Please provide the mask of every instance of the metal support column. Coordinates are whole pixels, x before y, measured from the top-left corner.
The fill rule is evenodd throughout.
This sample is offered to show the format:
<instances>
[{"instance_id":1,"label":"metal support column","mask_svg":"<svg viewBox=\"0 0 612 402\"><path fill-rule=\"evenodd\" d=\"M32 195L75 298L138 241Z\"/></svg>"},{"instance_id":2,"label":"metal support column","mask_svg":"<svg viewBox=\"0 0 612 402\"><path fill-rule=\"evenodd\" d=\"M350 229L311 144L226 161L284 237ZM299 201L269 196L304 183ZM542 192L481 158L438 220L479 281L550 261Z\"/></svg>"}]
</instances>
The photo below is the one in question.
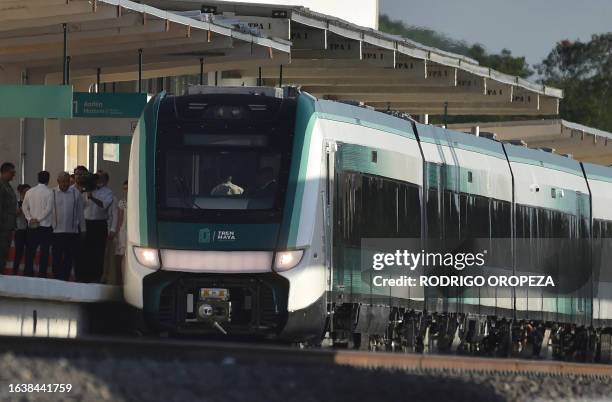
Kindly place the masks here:
<instances>
[{"instance_id":1,"label":"metal support column","mask_svg":"<svg viewBox=\"0 0 612 402\"><path fill-rule=\"evenodd\" d=\"M444 128L447 128L448 126L448 102L445 102L444 105L444 113L443 120Z\"/></svg>"},{"instance_id":2,"label":"metal support column","mask_svg":"<svg viewBox=\"0 0 612 402\"><path fill-rule=\"evenodd\" d=\"M68 63L67 56L67 35L68 31L66 22L62 24L63 30L63 85L67 85L68 81L67 76Z\"/></svg>"},{"instance_id":3,"label":"metal support column","mask_svg":"<svg viewBox=\"0 0 612 402\"><path fill-rule=\"evenodd\" d=\"M101 76L101 68L97 68L96 75L96 92L98 93L100 92Z\"/></svg>"},{"instance_id":4,"label":"metal support column","mask_svg":"<svg viewBox=\"0 0 612 402\"><path fill-rule=\"evenodd\" d=\"M204 77L204 58L200 58L200 71L199 84L202 85L203 85Z\"/></svg>"},{"instance_id":5,"label":"metal support column","mask_svg":"<svg viewBox=\"0 0 612 402\"><path fill-rule=\"evenodd\" d=\"M138 93L142 93L142 74L143 54L143 49L141 48L137 50L139 54L138 61Z\"/></svg>"},{"instance_id":6,"label":"metal support column","mask_svg":"<svg viewBox=\"0 0 612 402\"><path fill-rule=\"evenodd\" d=\"M70 84L70 70L71 56L67 56L66 59L66 71L65 76L66 74L66 80L65 84L68 85Z\"/></svg>"},{"instance_id":7,"label":"metal support column","mask_svg":"<svg viewBox=\"0 0 612 402\"><path fill-rule=\"evenodd\" d=\"M279 68L279 88L282 87L283 83L283 65L281 64Z\"/></svg>"},{"instance_id":8,"label":"metal support column","mask_svg":"<svg viewBox=\"0 0 612 402\"><path fill-rule=\"evenodd\" d=\"M258 69L258 80L257 82L258 86L262 86L262 70L261 65Z\"/></svg>"},{"instance_id":9,"label":"metal support column","mask_svg":"<svg viewBox=\"0 0 612 402\"><path fill-rule=\"evenodd\" d=\"M218 71L215 71L215 86L218 86Z\"/></svg>"}]
</instances>

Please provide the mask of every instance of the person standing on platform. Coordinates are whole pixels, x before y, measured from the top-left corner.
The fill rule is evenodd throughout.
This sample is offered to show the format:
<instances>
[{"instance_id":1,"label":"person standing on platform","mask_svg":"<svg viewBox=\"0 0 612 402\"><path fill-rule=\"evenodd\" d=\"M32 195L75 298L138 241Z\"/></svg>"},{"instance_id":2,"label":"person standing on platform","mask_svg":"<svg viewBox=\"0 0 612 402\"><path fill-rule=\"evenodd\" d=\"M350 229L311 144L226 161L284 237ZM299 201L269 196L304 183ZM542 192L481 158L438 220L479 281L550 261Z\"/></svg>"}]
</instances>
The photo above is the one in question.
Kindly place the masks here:
<instances>
[{"instance_id":1,"label":"person standing on platform","mask_svg":"<svg viewBox=\"0 0 612 402\"><path fill-rule=\"evenodd\" d=\"M85 268L81 269L80 267L86 265L86 259L84 243L85 239L85 225L79 228L79 235L77 240L78 244L78 250L73 260L73 264L76 280L79 281L81 272L86 272ZM85 198L81 182L83 177L89 174L88 170L84 165L79 165L74 168L73 173L74 180L71 179L71 187L81 193L83 205L85 205L86 198Z\"/></svg>"},{"instance_id":2,"label":"person standing on platform","mask_svg":"<svg viewBox=\"0 0 612 402\"><path fill-rule=\"evenodd\" d=\"M33 276L34 259L37 250L40 246L40 255L38 276L43 278L47 276L47 270L49 259L49 251L53 229L51 224L53 203L52 202L52 192L48 187L50 175L48 171L42 171L38 173L38 185L30 189L25 195L23 203L23 212L28 222L28 228L26 248L26 257L24 275L29 276Z\"/></svg>"},{"instance_id":3,"label":"person standing on platform","mask_svg":"<svg viewBox=\"0 0 612 402\"><path fill-rule=\"evenodd\" d=\"M29 184L20 184L17 188L19 195L16 222L16 229L14 235L15 256L13 266L13 274L16 275L18 274L23 255L25 250L27 238L27 221L23 213L22 207L24 198L26 193L31 187Z\"/></svg>"},{"instance_id":4,"label":"person standing on platform","mask_svg":"<svg viewBox=\"0 0 612 402\"><path fill-rule=\"evenodd\" d=\"M74 180L71 179L71 187L75 187L77 190L81 191L79 185L80 187L80 184L81 178L89 173L88 169L85 166L79 165L74 168L73 173Z\"/></svg>"},{"instance_id":5,"label":"person standing on platform","mask_svg":"<svg viewBox=\"0 0 612 402\"><path fill-rule=\"evenodd\" d=\"M84 216L83 199L81 193L74 187L70 187L70 175L66 172L61 172L57 180L59 186L53 189L53 207L52 222L53 226L52 247L52 266L54 278L62 280L69 280L72 267L73 260L78 250L79 242L79 228L84 228Z\"/></svg>"},{"instance_id":6,"label":"person standing on platform","mask_svg":"<svg viewBox=\"0 0 612 402\"><path fill-rule=\"evenodd\" d=\"M105 252L108 233L108 227L107 223L109 208L113 201L113 195L111 190L107 186L109 179L107 172L99 172L98 175L97 189L91 192L87 192L84 212L86 228L84 244L85 259L78 265L77 276L77 280L85 282L99 282L103 273Z\"/></svg>"},{"instance_id":7,"label":"person standing on platform","mask_svg":"<svg viewBox=\"0 0 612 402\"><path fill-rule=\"evenodd\" d=\"M0 275L4 272L14 230L16 226L17 200L15 192L10 184L15 175L15 165L9 162L5 162L0 167Z\"/></svg>"}]
</instances>

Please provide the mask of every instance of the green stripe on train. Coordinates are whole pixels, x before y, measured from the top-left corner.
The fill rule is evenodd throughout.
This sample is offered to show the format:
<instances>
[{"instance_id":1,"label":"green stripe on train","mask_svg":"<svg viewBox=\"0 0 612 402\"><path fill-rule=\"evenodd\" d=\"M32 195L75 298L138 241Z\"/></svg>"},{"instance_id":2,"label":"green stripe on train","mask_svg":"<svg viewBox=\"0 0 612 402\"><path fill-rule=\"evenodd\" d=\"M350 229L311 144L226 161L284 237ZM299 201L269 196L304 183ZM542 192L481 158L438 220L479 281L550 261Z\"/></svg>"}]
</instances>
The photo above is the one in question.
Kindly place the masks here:
<instances>
[{"instance_id":1,"label":"green stripe on train","mask_svg":"<svg viewBox=\"0 0 612 402\"><path fill-rule=\"evenodd\" d=\"M292 150L292 157L284 211L282 224L278 242L278 247L283 248L291 248L296 246L302 203L302 199L306 182L306 172L308 163L309 151L314 125L316 120L315 113L316 106L315 99L307 95L302 94L298 97L295 129L294 134L294 142Z\"/></svg>"},{"instance_id":2,"label":"green stripe on train","mask_svg":"<svg viewBox=\"0 0 612 402\"><path fill-rule=\"evenodd\" d=\"M155 167L157 127L158 114L161 101L165 95L165 92L161 92L150 101L146 106L140 121L139 173L139 193L140 225L141 241L143 245L155 247L157 243L156 200L156 195L155 191L148 191L155 188Z\"/></svg>"}]
</instances>

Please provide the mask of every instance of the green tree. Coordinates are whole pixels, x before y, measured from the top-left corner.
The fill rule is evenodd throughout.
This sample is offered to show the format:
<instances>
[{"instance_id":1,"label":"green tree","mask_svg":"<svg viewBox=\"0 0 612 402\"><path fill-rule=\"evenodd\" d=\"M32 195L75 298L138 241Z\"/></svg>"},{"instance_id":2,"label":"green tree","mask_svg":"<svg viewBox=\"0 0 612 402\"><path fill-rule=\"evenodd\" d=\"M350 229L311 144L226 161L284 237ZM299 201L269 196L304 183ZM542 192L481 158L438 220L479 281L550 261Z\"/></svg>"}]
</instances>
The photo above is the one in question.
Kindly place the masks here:
<instances>
[{"instance_id":1,"label":"green tree","mask_svg":"<svg viewBox=\"0 0 612 402\"><path fill-rule=\"evenodd\" d=\"M503 49L500 54L489 54L481 44L476 44L470 45L464 41L453 39L442 33L437 32L427 28L407 25L403 21L392 20L386 15L379 16L379 30L388 33L412 40L432 47L466 56L474 59L484 66L489 67L501 72L526 78L532 75L533 73L524 57L516 57L512 55L511 51L507 49Z\"/></svg>"},{"instance_id":2,"label":"green tree","mask_svg":"<svg viewBox=\"0 0 612 402\"><path fill-rule=\"evenodd\" d=\"M514 57L510 50L503 48L499 54L488 54L483 46L479 44L475 44L470 47L468 56L478 61L481 65L486 66L498 71L524 78L532 76L534 72L526 61L525 57Z\"/></svg>"},{"instance_id":3,"label":"green tree","mask_svg":"<svg viewBox=\"0 0 612 402\"><path fill-rule=\"evenodd\" d=\"M409 39L422 44L469 57L469 45L464 41L455 40L443 34L424 27L406 25L403 21L395 20L391 20L388 16L383 14L379 18L379 30L387 33Z\"/></svg>"},{"instance_id":4,"label":"green tree","mask_svg":"<svg viewBox=\"0 0 612 402\"><path fill-rule=\"evenodd\" d=\"M558 43L540 65L536 66L545 84L564 89L564 98L560 104L560 115L566 119L612 132L612 33L591 36L591 40L587 42L564 40Z\"/></svg>"}]
</instances>

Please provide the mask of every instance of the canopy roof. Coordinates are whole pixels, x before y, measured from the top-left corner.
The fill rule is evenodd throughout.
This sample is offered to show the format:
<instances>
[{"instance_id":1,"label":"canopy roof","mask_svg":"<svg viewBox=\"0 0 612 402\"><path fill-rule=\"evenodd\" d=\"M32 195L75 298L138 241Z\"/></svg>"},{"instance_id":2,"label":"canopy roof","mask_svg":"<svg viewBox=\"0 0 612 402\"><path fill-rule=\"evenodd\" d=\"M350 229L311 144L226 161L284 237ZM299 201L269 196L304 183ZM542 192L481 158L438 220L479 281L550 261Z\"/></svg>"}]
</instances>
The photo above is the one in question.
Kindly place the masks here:
<instances>
[{"instance_id":1,"label":"canopy roof","mask_svg":"<svg viewBox=\"0 0 612 402\"><path fill-rule=\"evenodd\" d=\"M204 58L204 71L222 71L222 77L252 82L261 75L264 85L296 84L307 91L322 98L363 102L378 109L391 109L416 114L443 114L446 110L449 115L556 115L563 91L492 70L467 57L432 48L409 40L352 24L335 17L316 13L301 7L215 1L163 0L144 0L141 4L126 0L0 0L0 58L2 65L21 65L31 71L47 73L49 82L61 82L63 66L63 23L67 24L71 79L94 82L99 68L102 82L132 80L136 78L139 49L143 49L144 78L199 73L200 59Z\"/></svg>"},{"instance_id":2,"label":"canopy roof","mask_svg":"<svg viewBox=\"0 0 612 402\"><path fill-rule=\"evenodd\" d=\"M218 69L218 66L229 65L257 60L257 65L269 63L277 56L282 56L275 63L288 59L290 43L249 34L202 19L198 20L143 4L125 0L0 0L0 64L5 65L20 65L31 71L55 73L61 82L63 67L63 23L67 24L67 53L71 58L71 77L75 79L95 75L98 68L102 71L104 81L112 81L117 73L132 73L132 80L137 71L139 49L143 49L143 56L145 76L156 76L154 70L165 69L165 73L186 65L199 66L200 57L206 58L206 70Z\"/></svg>"},{"instance_id":3,"label":"canopy roof","mask_svg":"<svg viewBox=\"0 0 612 402\"><path fill-rule=\"evenodd\" d=\"M379 109L391 109L416 114L443 114L446 102L448 114L487 115L558 115L558 104L563 95L561 90L502 73L479 65L477 61L464 56L429 47L400 37L352 24L335 17L321 14L299 7L216 1L178 0L144 0L149 4L177 10L199 10L204 3L207 11L214 11L214 20L232 19L247 22L248 26L263 34L292 41L291 64L283 65L282 84L302 84L303 89L317 96L330 99L360 101ZM256 68L242 68L224 73L229 78L242 78L257 77L259 73ZM281 73L276 69L264 68L262 72L263 84L278 85Z\"/></svg>"},{"instance_id":4,"label":"canopy roof","mask_svg":"<svg viewBox=\"0 0 612 402\"><path fill-rule=\"evenodd\" d=\"M468 132L475 132L475 126L482 132L494 133L497 139L508 141L514 140L518 141L522 140L528 148L543 148L561 154L569 154L576 160L604 165L612 165L612 133L607 132L560 119L551 119L547 120L507 121L503 122L452 124L448 128Z\"/></svg>"}]
</instances>

